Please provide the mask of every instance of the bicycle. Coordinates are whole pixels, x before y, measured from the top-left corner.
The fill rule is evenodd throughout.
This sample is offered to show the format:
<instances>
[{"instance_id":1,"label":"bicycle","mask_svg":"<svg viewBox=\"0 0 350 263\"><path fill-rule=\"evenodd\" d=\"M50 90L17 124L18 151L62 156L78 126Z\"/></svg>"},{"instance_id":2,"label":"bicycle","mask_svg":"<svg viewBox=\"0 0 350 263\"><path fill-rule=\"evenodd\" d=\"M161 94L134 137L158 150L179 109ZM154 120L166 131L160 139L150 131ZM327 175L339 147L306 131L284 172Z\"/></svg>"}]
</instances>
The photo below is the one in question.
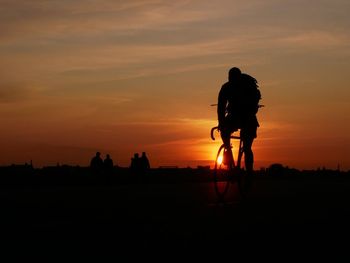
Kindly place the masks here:
<instances>
[{"instance_id":1,"label":"bicycle","mask_svg":"<svg viewBox=\"0 0 350 263\"><path fill-rule=\"evenodd\" d=\"M237 182L238 189L239 193L242 198L246 198L247 194L251 187L252 181L252 176L247 174L241 166L241 162L243 155L243 142L240 136L231 135L229 139L235 139L239 140L238 150L236 163L232 150L232 146L230 143L230 147L226 147L224 143L220 146L216 157L214 169L214 180L215 190L220 202L223 201L229 189L231 184ZM211 136L212 140L215 140L214 134L215 130L219 130L218 126L211 128ZM230 153L226 152L230 151Z\"/></svg>"}]
</instances>

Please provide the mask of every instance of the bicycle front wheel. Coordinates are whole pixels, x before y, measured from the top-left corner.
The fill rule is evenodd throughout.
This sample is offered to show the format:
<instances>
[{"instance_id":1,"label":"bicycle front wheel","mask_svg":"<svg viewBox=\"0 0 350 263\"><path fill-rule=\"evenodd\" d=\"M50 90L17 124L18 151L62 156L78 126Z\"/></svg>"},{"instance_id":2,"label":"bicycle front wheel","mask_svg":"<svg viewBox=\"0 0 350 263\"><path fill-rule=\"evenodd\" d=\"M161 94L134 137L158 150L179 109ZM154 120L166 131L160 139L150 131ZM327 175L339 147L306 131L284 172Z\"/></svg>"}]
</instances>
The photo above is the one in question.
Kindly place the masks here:
<instances>
[{"instance_id":1,"label":"bicycle front wheel","mask_svg":"<svg viewBox=\"0 0 350 263\"><path fill-rule=\"evenodd\" d=\"M231 160L224 160L225 146L221 145L217 154L214 169L214 180L215 190L218 197L221 201L224 198L230 186L232 174L232 165L233 165Z\"/></svg>"}]
</instances>

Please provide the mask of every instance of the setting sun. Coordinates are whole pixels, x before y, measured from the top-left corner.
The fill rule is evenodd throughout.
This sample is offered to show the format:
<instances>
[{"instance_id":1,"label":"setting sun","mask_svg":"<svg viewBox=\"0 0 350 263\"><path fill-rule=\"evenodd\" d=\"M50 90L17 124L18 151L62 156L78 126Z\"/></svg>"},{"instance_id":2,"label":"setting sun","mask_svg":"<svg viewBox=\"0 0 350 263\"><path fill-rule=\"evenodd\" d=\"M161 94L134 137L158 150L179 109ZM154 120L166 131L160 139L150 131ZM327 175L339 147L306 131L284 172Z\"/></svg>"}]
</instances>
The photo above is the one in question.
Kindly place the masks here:
<instances>
[{"instance_id":1,"label":"setting sun","mask_svg":"<svg viewBox=\"0 0 350 263\"><path fill-rule=\"evenodd\" d=\"M223 160L223 156L219 156L217 160L217 164L220 165L221 165Z\"/></svg>"}]
</instances>

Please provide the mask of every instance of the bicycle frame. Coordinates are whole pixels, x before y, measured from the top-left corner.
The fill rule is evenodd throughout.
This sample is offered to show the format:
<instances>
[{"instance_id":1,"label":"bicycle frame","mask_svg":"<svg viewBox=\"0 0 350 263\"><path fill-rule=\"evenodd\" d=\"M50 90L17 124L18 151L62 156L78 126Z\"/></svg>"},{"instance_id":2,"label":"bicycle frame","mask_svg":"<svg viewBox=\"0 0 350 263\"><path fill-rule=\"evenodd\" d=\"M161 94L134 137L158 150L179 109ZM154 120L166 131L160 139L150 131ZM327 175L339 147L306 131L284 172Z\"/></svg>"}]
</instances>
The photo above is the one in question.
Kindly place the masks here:
<instances>
[{"instance_id":1,"label":"bicycle frame","mask_svg":"<svg viewBox=\"0 0 350 263\"><path fill-rule=\"evenodd\" d=\"M225 145L223 143L220 147L218 153L219 154L223 147L226 151L229 150L230 150L232 154L230 155L233 157L232 162L233 168L241 168L241 161L243 154L243 142L240 136L236 136L232 135L230 137L230 141L231 139L235 139L239 140L238 152L237 157L237 162L235 163L232 150L232 147L229 148L231 149L226 149ZM215 138L214 134L215 130L219 130L218 126L211 128L211 136L212 140L215 140ZM230 145L231 146L231 142Z\"/></svg>"},{"instance_id":2,"label":"bicycle frame","mask_svg":"<svg viewBox=\"0 0 350 263\"><path fill-rule=\"evenodd\" d=\"M230 146L228 149L224 143L219 148L215 161L214 172L214 184L216 192L220 202L225 202L224 200L229 188L231 183L237 183L238 189L241 197L245 199L247 192L248 188L246 186L252 181L245 174L244 169L241 169L241 162L244 151L243 150L243 141L240 136L230 135ZM235 139L239 140L239 144L237 158L235 163L234 156L232 150L231 139ZM230 151L232 157L230 161L224 160L225 154L226 151ZM220 129L217 127L213 127L211 130L211 138L215 141L214 131ZM223 162L219 163L219 157L223 157Z\"/></svg>"},{"instance_id":3,"label":"bicycle frame","mask_svg":"<svg viewBox=\"0 0 350 263\"><path fill-rule=\"evenodd\" d=\"M241 166L242 157L244 152L243 147L243 141L241 136L236 136L231 134L230 139L230 146L228 149L223 143L219 148L215 161L214 172L214 181L215 189L220 201L224 201L225 196L228 191L229 186L231 182L236 181L239 191L241 197L246 198L247 194L250 190L252 186L252 173L247 173ZM238 153L236 163L234 160L234 156L232 150L231 139L235 139L239 140ZM225 151L230 151L232 159L230 161L227 166L227 160L224 161ZM215 140L214 134L215 130L219 131L219 127L217 126L211 129L211 139ZM218 161L221 156L223 159L223 163L219 163ZM259 104L258 108L264 107L264 105ZM210 106L217 106L217 104L213 104Z\"/></svg>"}]
</instances>

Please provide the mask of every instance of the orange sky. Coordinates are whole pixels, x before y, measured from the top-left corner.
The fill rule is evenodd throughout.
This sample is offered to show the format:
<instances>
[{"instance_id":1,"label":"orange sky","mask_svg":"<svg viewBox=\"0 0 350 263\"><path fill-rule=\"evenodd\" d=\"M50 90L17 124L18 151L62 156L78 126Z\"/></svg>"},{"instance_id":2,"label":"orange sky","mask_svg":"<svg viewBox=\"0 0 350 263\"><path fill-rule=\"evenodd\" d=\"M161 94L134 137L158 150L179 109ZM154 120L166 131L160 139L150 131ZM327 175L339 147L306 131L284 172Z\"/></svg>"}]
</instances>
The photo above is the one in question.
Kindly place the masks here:
<instances>
[{"instance_id":1,"label":"orange sky","mask_svg":"<svg viewBox=\"0 0 350 263\"><path fill-rule=\"evenodd\" d=\"M211 141L209 134L211 127L216 125L216 108L209 105L216 103L218 91L227 78L227 70L235 65L258 80L263 98L261 103L267 106L257 113L261 126L253 146L256 169L278 162L300 169L312 169L320 167L350 169L350 78L350 20L348 13L350 2L346 0L294 0L276 1L189 0L177 1L141 0L116 2L111 0L95 1L20 1L0 0L0 125L0 165L33 161L35 166L52 165L60 163L87 165L97 149L104 157L108 152L116 164L127 167L134 152L147 151L152 167L163 165L193 166L211 164L220 141Z\"/></svg>"}]
</instances>

